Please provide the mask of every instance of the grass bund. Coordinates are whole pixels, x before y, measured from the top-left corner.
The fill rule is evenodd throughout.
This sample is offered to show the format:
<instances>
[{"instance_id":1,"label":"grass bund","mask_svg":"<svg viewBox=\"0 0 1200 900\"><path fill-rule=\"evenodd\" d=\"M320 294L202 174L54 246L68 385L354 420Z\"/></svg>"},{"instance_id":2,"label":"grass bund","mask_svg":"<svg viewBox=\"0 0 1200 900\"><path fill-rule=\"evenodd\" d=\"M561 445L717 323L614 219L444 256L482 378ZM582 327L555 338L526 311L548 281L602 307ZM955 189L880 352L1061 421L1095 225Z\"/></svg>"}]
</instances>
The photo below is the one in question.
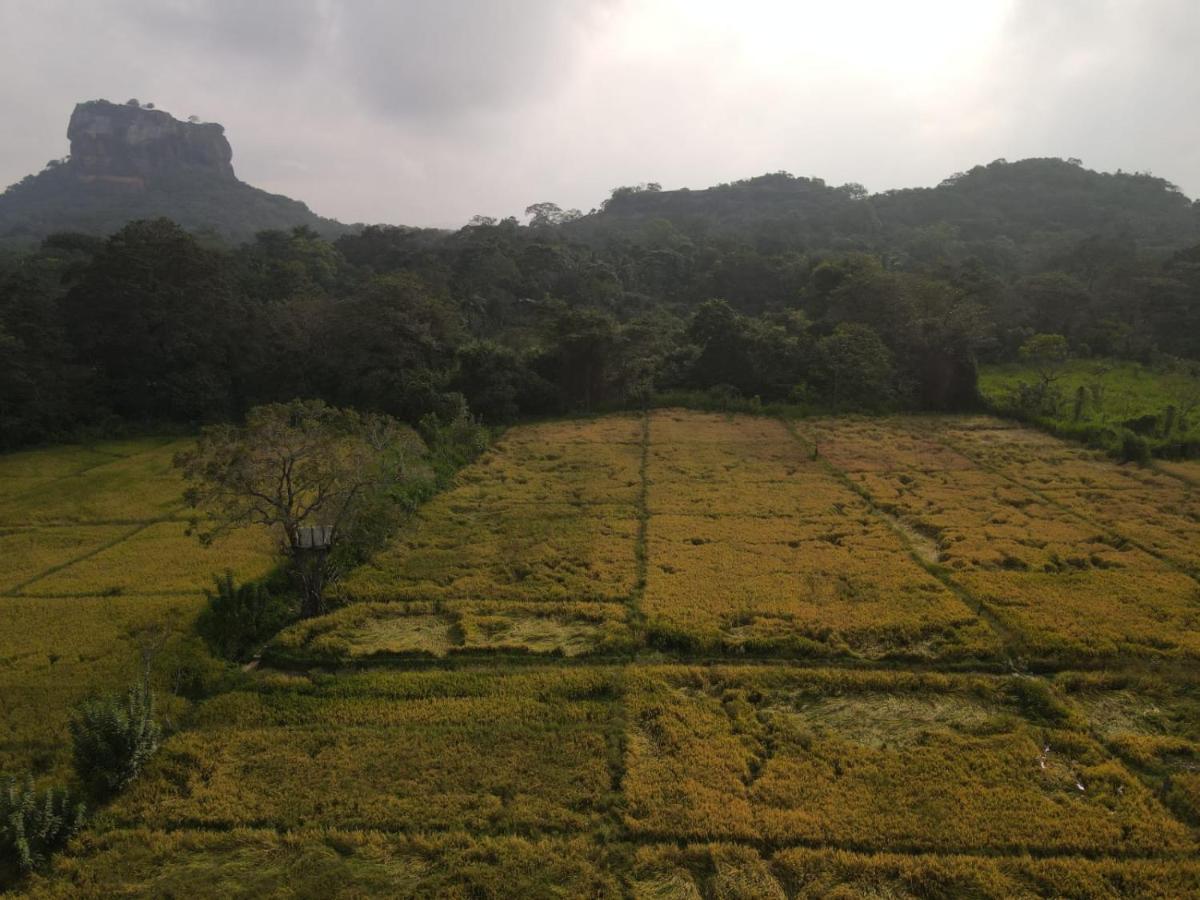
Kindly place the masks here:
<instances>
[{"instance_id":1,"label":"grass bund","mask_svg":"<svg viewBox=\"0 0 1200 900\"><path fill-rule=\"evenodd\" d=\"M0 455L0 772L60 781L69 775L68 717L82 698L125 687L151 659L169 735L146 771L19 892L30 897L372 896L673 898L1200 897L1200 487L1186 462L1128 465L1011 422L979 416L783 420L666 409L514 427L419 510L387 549L343 580L334 612L284 628L249 672L213 660L193 629L212 576L230 568L240 582L267 573L276 562L270 535L245 531L205 549L186 533L181 484L170 463L179 439L124 441Z\"/></svg>"}]
</instances>

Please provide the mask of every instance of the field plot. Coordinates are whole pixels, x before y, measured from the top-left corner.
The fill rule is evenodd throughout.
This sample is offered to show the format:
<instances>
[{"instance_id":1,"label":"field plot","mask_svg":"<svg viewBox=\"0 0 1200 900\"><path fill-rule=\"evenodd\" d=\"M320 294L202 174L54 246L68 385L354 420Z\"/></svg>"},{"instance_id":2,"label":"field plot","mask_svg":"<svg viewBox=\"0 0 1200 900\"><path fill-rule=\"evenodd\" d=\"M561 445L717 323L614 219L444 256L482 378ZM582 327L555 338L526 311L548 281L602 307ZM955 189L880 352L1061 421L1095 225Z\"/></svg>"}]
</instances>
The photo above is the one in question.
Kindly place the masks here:
<instances>
[{"instance_id":1,"label":"field plot","mask_svg":"<svg viewBox=\"0 0 1200 900\"><path fill-rule=\"evenodd\" d=\"M631 724L625 792L627 825L636 836L665 840L757 840L779 845L831 844L842 849L1020 853L1030 849L1059 853L1184 856L1197 850L1195 834L1170 815L1140 780L1108 752L1040 686L1023 678L743 669L644 669L630 674L626 704Z\"/></svg>"},{"instance_id":2,"label":"field plot","mask_svg":"<svg viewBox=\"0 0 1200 900\"><path fill-rule=\"evenodd\" d=\"M99 524L133 524L180 514L182 484L172 465L175 454L187 447L189 441L146 441L141 452L119 457L101 457L98 465L94 460L82 470L39 481L33 489L11 495L0 494L0 521L9 526L82 523ZM131 452L137 445L125 444L120 448ZM82 460L92 459L85 455Z\"/></svg>"},{"instance_id":3,"label":"field plot","mask_svg":"<svg viewBox=\"0 0 1200 900\"><path fill-rule=\"evenodd\" d=\"M186 534L186 525L181 522L159 522L150 524L126 535L122 540L26 583L20 590L22 595L55 597L82 596L97 593L124 594L145 594L178 593L196 596L212 584L213 576L226 569L233 570L241 580L266 575L275 563L277 552L269 533L249 529L224 536L207 548Z\"/></svg>"},{"instance_id":4,"label":"field plot","mask_svg":"<svg viewBox=\"0 0 1200 900\"><path fill-rule=\"evenodd\" d=\"M424 506L405 536L370 564L357 570L348 580L343 590L354 599L393 601L467 599L530 601L619 601L627 598L634 585L637 518L633 506L575 506L468 499L454 490Z\"/></svg>"},{"instance_id":5,"label":"field plot","mask_svg":"<svg viewBox=\"0 0 1200 900\"><path fill-rule=\"evenodd\" d=\"M438 657L480 651L525 652L571 656L631 649L632 636L628 622L628 603L636 587L644 424L642 418L616 416L596 420L551 423L514 429L476 463L458 475L456 487L426 503L398 541L348 579L343 592L357 604L312 627L301 625L280 637L276 655L317 659L421 655Z\"/></svg>"},{"instance_id":6,"label":"field plot","mask_svg":"<svg viewBox=\"0 0 1200 900\"><path fill-rule=\"evenodd\" d=\"M354 603L320 619L299 622L285 630L268 649L267 660L273 664L323 663L446 656L488 652L549 654L569 657L631 651L635 645L626 605L611 603L524 603L449 601L438 603Z\"/></svg>"},{"instance_id":7,"label":"field plot","mask_svg":"<svg viewBox=\"0 0 1200 900\"><path fill-rule=\"evenodd\" d=\"M900 900L933 897L1006 900L1048 897L1106 898L1110 900L1187 897L1200 893L1200 862L1175 860L1093 860L1081 858L1050 858L876 853L870 854L791 847L766 856L746 846L716 843L685 846L648 846L637 849L631 893L639 900L657 898L752 897L767 900L838 898L885 898Z\"/></svg>"},{"instance_id":8,"label":"field plot","mask_svg":"<svg viewBox=\"0 0 1200 900\"><path fill-rule=\"evenodd\" d=\"M621 879L603 843L584 838L481 837L464 833L413 835L392 835L366 831L313 830L279 833L272 829L158 832L138 828L82 837L75 855L57 860L53 879L36 879L26 896L78 900L106 900L115 896L213 898L285 896L323 898L400 897L555 897L603 900L625 898Z\"/></svg>"},{"instance_id":9,"label":"field plot","mask_svg":"<svg viewBox=\"0 0 1200 900\"><path fill-rule=\"evenodd\" d=\"M1200 827L1200 693L1194 681L1173 682L1149 677L1091 673L1086 674L1064 673L1055 678L1055 684L1079 711L1093 734L1156 787L1164 801L1183 820Z\"/></svg>"},{"instance_id":10,"label":"field plot","mask_svg":"<svg viewBox=\"0 0 1200 900\"><path fill-rule=\"evenodd\" d=\"M1116 464L1099 454L1036 432L993 420L958 421L952 419L931 421L922 425L966 455L1006 477L1024 485L1106 531L1113 532L1190 571L1200 574L1200 487L1151 467ZM1175 464L1174 468L1186 470L1187 464Z\"/></svg>"},{"instance_id":11,"label":"field plot","mask_svg":"<svg viewBox=\"0 0 1200 900\"><path fill-rule=\"evenodd\" d=\"M1154 467L1184 481L1193 487L1200 487L1200 460L1158 460L1154 462Z\"/></svg>"},{"instance_id":12,"label":"field plot","mask_svg":"<svg viewBox=\"0 0 1200 900\"><path fill-rule=\"evenodd\" d=\"M206 550L184 532L182 496L184 485L172 469L172 456L184 445L176 439L107 442L93 447L64 447L0 456L0 774L33 771L38 774L60 771L70 753L65 728L72 706L90 693L126 687L141 671L146 655L176 645L190 630L213 576L229 568L240 579L266 573L274 563L271 542L261 532L235 535ZM175 702L164 695L164 713L173 714Z\"/></svg>"},{"instance_id":13,"label":"field plot","mask_svg":"<svg viewBox=\"0 0 1200 900\"><path fill-rule=\"evenodd\" d=\"M150 771L110 812L119 823L157 828L322 827L400 831L467 829L477 833L513 832L527 834L584 832L596 827L614 802L612 765L616 762L620 671L594 669L524 673L380 673L315 680L279 677L262 681L255 690L226 694L202 706L196 727L171 739Z\"/></svg>"},{"instance_id":14,"label":"field plot","mask_svg":"<svg viewBox=\"0 0 1200 900\"><path fill-rule=\"evenodd\" d=\"M1014 464L1014 477L994 470L988 451L969 448L960 435L975 435L985 449L984 434L1011 431L994 420L835 420L801 424L800 433L878 507L929 542L935 559L954 580L1010 630L1019 652L1067 661L1135 656L1200 657L1200 584L1172 563L1141 549L1116 528L1130 527L1137 510L1114 514L1077 497L1079 512L1042 490L1020 483L1026 480L1044 485L1050 471L1063 470L1058 483L1126 479L1131 485L1160 484L1162 505L1186 503L1186 487L1176 479L1141 470L1125 473L1110 461L1087 458L1073 463L1076 448L1054 441L1062 456L1022 450L1049 440L1036 433L1017 429L1000 451L1030 460L1025 468Z\"/></svg>"},{"instance_id":15,"label":"field plot","mask_svg":"<svg viewBox=\"0 0 1200 900\"><path fill-rule=\"evenodd\" d=\"M146 771L26 888L28 896L366 896L673 898L1200 897L1200 585L1190 574L1192 493L1186 480L1151 469L1123 468L1032 432L984 418L800 421L793 430L774 419L667 411L514 428L446 491L423 506L392 546L345 581L346 606L283 630L253 671L221 670L222 692L193 703L160 690L160 709L175 727ZM126 685L158 646L180 679L215 673L191 627L212 574L229 566L243 579L272 565L267 537L247 532L207 551L186 535L167 441L48 451L45 468L25 454L0 459L0 770L66 778L68 710L89 691ZM1039 676L989 674L1024 656L1045 667Z\"/></svg>"},{"instance_id":16,"label":"field plot","mask_svg":"<svg viewBox=\"0 0 1200 900\"><path fill-rule=\"evenodd\" d=\"M908 547L864 501L832 475L778 422L666 411L651 417L648 465L647 583L642 603L651 642L694 649L880 657L929 657L946 659L987 656L998 650L993 635L975 614L913 558Z\"/></svg>"},{"instance_id":17,"label":"field plot","mask_svg":"<svg viewBox=\"0 0 1200 900\"><path fill-rule=\"evenodd\" d=\"M138 677L147 652L159 650L188 631L203 601L198 597L0 598L0 773L32 771L38 774L59 773L69 761L66 723L74 705L89 694L102 689L122 689ZM167 716L175 711L170 697L164 695L160 707Z\"/></svg>"}]
</instances>

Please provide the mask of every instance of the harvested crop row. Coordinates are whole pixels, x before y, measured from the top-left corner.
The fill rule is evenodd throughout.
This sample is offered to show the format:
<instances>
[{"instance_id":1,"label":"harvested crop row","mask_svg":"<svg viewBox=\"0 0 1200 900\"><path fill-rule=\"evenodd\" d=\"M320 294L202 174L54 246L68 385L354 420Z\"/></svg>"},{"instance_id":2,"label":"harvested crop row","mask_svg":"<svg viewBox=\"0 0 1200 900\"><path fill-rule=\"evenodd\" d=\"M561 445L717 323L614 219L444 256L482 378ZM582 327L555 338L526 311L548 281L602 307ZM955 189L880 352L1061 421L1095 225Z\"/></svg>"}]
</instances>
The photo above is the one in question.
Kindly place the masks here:
<instances>
[{"instance_id":1,"label":"harvested crop row","mask_svg":"<svg viewBox=\"0 0 1200 900\"><path fill-rule=\"evenodd\" d=\"M1082 518L945 445L933 445L920 431L927 431L925 420L838 420L803 423L799 432L881 508L930 539L936 546L937 560L957 582L1020 638L1024 654L1072 663L1120 657L1200 656L1200 623L1195 614L1200 585L1173 567L1114 535L1107 527ZM1041 445L1043 435L1028 435L1013 446ZM987 433L976 419L962 433ZM1100 473L1117 469L1111 462L1097 463Z\"/></svg>"},{"instance_id":2,"label":"harvested crop row","mask_svg":"<svg viewBox=\"0 0 1200 900\"><path fill-rule=\"evenodd\" d=\"M154 827L327 827L407 830L467 828L479 832L581 831L595 826L611 802L610 746L616 721L612 697L619 693L620 672L592 670L499 675L444 673L381 674L323 680L279 679L263 684L257 692L225 694L201 710L198 727L171 738L150 771L112 809L117 821Z\"/></svg>"},{"instance_id":3,"label":"harvested crop row","mask_svg":"<svg viewBox=\"0 0 1200 900\"><path fill-rule=\"evenodd\" d=\"M552 423L513 430L479 461L459 474L455 488L427 503L402 536L377 558L351 575L344 592L354 600L423 602L449 600L572 603L582 601L625 602L634 589L636 574L637 505L640 495L640 422L627 416L576 423Z\"/></svg>"},{"instance_id":4,"label":"harvested crop row","mask_svg":"<svg viewBox=\"0 0 1200 900\"><path fill-rule=\"evenodd\" d=\"M1141 782L1082 729L1082 724L1039 683L1023 679L725 668L727 669L630 669L626 703L631 724L625 791L627 827L641 837L700 841L729 839L828 845L870 851L1040 852L1122 855L1179 855L1195 851L1196 835L1172 817Z\"/></svg>"},{"instance_id":5,"label":"harvested crop row","mask_svg":"<svg viewBox=\"0 0 1200 900\"><path fill-rule=\"evenodd\" d=\"M651 417L648 502L647 583L641 606L652 643L708 652L734 651L807 655L952 659L990 656L999 650L995 637L970 609L914 560L904 543L859 497L807 456L805 448L781 425L770 420L740 420L666 410ZM771 468L777 480L763 480L764 467Z\"/></svg>"}]
</instances>

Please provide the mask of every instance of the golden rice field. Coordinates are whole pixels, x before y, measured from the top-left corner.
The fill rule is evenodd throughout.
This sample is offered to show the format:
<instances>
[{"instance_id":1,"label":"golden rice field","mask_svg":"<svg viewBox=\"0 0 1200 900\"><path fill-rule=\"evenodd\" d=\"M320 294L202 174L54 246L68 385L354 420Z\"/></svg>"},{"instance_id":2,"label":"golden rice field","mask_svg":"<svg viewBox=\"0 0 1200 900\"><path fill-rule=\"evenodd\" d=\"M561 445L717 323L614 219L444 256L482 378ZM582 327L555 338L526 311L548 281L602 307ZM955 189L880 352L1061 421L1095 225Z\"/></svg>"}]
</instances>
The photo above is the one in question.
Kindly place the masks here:
<instances>
[{"instance_id":1,"label":"golden rice field","mask_svg":"<svg viewBox=\"0 0 1200 900\"><path fill-rule=\"evenodd\" d=\"M802 423L797 430L861 497L930 540L944 580L966 592L1003 626L1013 649L1021 655L1066 663L1126 657L1196 659L1200 654L1200 491L1180 478L1152 469L1117 465L1097 454L995 419L840 420Z\"/></svg>"},{"instance_id":2,"label":"golden rice field","mask_svg":"<svg viewBox=\"0 0 1200 900\"><path fill-rule=\"evenodd\" d=\"M723 898L1200 897L1200 554L1197 486L1174 468L1130 468L1001 420L960 417L782 421L667 410L515 427L415 516L391 546L342 582L340 609L284 629L254 672L229 671L202 691L161 687L173 732L147 771L41 874L21 885L21 896ZM185 536L167 442L124 443L0 457L0 715L0 770L64 773L63 726L72 703L94 688L125 683L153 647L173 640L181 670L219 667L187 636L210 574L228 567L248 578L272 564L266 536L244 536L207 551Z\"/></svg>"},{"instance_id":3,"label":"golden rice field","mask_svg":"<svg viewBox=\"0 0 1200 900\"><path fill-rule=\"evenodd\" d=\"M172 468L172 458L185 442L150 439L0 455L0 773L30 771L47 774L60 772L69 760L65 726L73 705L91 692L125 687L151 657L168 668L183 665L198 652L187 637L213 576L228 568L244 578L264 574L274 565L271 541L263 534L242 533L207 550L184 533L183 484ZM166 701L165 712L175 715L182 705Z\"/></svg>"}]
</instances>

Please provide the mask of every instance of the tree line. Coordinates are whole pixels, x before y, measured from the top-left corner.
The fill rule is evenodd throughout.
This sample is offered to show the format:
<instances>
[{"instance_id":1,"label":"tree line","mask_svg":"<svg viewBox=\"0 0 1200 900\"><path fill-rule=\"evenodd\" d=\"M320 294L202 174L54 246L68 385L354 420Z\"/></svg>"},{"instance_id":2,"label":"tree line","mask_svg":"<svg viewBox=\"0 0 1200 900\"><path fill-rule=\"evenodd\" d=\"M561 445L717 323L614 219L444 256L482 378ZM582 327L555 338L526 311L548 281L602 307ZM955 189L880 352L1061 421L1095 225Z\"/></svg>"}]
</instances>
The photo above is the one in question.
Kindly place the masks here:
<instances>
[{"instance_id":1,"label":"tree line","mask_svg":"<svg viewBox=\"0 0 1200 900\"><path fill-rule=\"evenodd\" d=\"M523 418L644 404L663 394L690 392L715 400L786 402L816 410L963 409L977 404L977 364L1016 358L1031 335L1062 335L1071 353L1151 360L1163 354L1200 359L1200 246L1168 252L1132 235L1090 233L1087 224L1055 239L1055 255L1048 259L1034 236L1001 262L950 227L857 240L832 239L749 221L717 230L695 220L566 211L544 202L529 208L529 223L479 218L456 232L375 225L329 242L307 228L263 232L235 247L161 219L132 222L106 239L71 233L52 235L31 252L0 258L0 443L8 447L129 427L182 426L241 419L254 406L302 397L389 415L414 424L430 414L449 421L466 409L489 425ZM616 190L610 208L665 194L654 187ZM865 202L859 192L838 188L845 203Z\"/></svg>"}]
</instances>

